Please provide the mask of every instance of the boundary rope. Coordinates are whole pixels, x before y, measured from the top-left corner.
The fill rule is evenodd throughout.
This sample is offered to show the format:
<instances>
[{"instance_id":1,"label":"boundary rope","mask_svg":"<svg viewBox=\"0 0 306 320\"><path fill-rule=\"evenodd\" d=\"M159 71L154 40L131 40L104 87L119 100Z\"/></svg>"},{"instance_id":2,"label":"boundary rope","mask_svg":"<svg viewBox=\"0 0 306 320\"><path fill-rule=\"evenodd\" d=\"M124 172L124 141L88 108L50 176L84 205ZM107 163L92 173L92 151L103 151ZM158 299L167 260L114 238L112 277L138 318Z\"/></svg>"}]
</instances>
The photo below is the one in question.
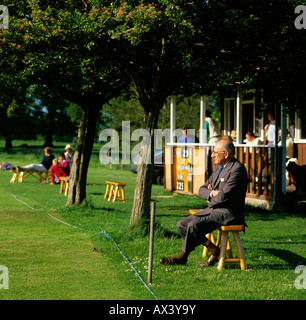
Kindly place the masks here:
<instances>
[{"instance_id":1,"label":"boundary rope","mask_svg":"<svg viewBox=\"0 0 306 320\"><path fill-rule=\"evenodd\" d=\"M124 259L125 259L135 272L138 277L145 286L149 291L155 298L157 300L158 300L157 296L156 296L146 283L142 278L137 270L135 266L133 266L131 262L129 260L123 253L116 242L104 231L102 231L98 234L105 236L106 236L106 238L112 241L115 245L118 250ZM77 229L82 230L82 229L78 227L65 222L55 217L51 214L49 212L45 211L47 215L59 222L60 222L66 225ZM7 191L15 198L15 200L20 202L28 207L33 210L37 210L36 209L30 206L30 205L23 201L17 198L16 194L15 196L11 191Z\"/></svg>"},{"instance_id":2,"label":"boundary rope","mask_svg":"<svg viewBox=\"0 0 306 320\"><path fill-rule=\"evenodd\" d=\"M138 272L135 266L133 266L131 262L129 260L123 253L120 249L118 245L105 231L101 231L100 234L101 235L105 236L114 243L116 247L120 253L132 268L135 272L138 277L142 282L155 298L157 301L158 299L151 289L148 286L142 278Z\"/></svg>"},{"instance_id":3,"label":"boundary rope","mask_svg":"<svg viewBox=\"0 0 306 320\"><path fill-rule=\"evenodd\" d=\"M74 226L59 219L53 216L53 215L46 211L46 215L47 214L54 219L58 221L71 227L76 228L81 230L82 229L76 226ZM9 191L16 200L22 203L28 207L33 210L34 210L36 209L32 207L23 201L17 198L13 193Z\"/></svg>"}]
</instances>

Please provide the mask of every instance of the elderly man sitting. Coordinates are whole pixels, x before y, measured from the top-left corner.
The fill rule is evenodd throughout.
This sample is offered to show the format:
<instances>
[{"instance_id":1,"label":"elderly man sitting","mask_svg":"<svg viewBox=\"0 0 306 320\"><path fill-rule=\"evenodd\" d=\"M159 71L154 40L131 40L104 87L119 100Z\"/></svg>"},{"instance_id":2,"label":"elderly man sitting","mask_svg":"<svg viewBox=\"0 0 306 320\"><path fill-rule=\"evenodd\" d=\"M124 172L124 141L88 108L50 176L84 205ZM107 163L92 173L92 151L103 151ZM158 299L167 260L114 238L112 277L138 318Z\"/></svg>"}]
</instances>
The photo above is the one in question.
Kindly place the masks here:
<instances>
[{"instance_id":1,"label":"elderly man sitting","mask_svg":"<svg viewBox=\"0 0 306 320\"><path fill-rule=\"evenodd\" d=\"M211 254L210 259L206 262L201 264L201 266L213 266L218 260L220 249L208 239L205 235L217 229L222 225L232 225L239 224L245 225L244 214L245 197L247 188L247 175L245 167L234 157L235 153L235 148L231 140L223 139L217 142L214 148L212 155L216 164L213 173L206 182L199 190L199 196L209 202L207 208L200 211L193 215L185 217L177 223L177 229L184 241L181 251L178 256L161 258L159 263L173 265L186 265L189 254L199 245L205 245Z\"/></svg>"}]
</instances>

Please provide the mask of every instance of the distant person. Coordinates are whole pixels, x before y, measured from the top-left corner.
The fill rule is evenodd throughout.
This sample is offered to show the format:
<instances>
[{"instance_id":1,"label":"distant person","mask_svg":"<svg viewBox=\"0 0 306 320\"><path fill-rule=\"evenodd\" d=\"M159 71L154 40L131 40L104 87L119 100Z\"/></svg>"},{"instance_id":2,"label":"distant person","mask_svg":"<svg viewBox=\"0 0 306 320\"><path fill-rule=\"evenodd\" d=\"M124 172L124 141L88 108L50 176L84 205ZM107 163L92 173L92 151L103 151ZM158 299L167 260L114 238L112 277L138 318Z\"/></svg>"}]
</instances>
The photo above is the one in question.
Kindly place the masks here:
<instances>
[{"instance_id":1,"label":"distant person","mask_svg":"<svg viewBox=\"0 0 306 320\"><path fill-rule=\"evenodd\" d=\"M275 124L274 115L270 110L267 115L267 116L269 123L264 128L265 135L264 138L264 144L265 144L272 147L273 146L275 145L276 132L276 128ZM269 164L270 164L272 157L271 148L268 148L268 160ZM269 170L271 169L269 166Z\"/></svg>"},{"instance_id":2,"label":"distant person","mask_svg":"<svg viewBox=\"0 0 306 320\"><path fill-rule=\"evenodd\" d=\"M263 144L262 140L258 137L256 137L252 131L248 131L250 132L247 132L245 136L246 138L243 142L247 144L248 145L261 145Z\"/></svg>"},{"instance_id":3,"label":"distant person","mask_svg":"<svg viewBox=\"0 0 306 320\"><path fill-rule=\"evenodd\" d=\"M291 138L294 139L295 137L295 126L293 123L291 126L290 124L289 130Z\"/></svg>"},{"instance_id":4,"label":"distant person","mask_svg":"<svg viewBox=\"0 0 306 320\"><path fill-rule=\"evenodd\" d=\"M16 168L9 163L7 162L3 162L2 164L1 162L0 169L3 170L16 170Z\"/></svg>"},{"instance_id":5,"label":"distant person","mask_svg":"<svg viewBox=\"0 0 306 320\"><path fill-rule=\"evenodd\" d=\"M65 157L64 153L60 153L59 155L59 159L58 161L54 161L58 159L54 159L53 161L53 164L50 169L50 173L51 183L49 184L54 185L56 181L56 183L59 183L60 179L60 177L64 177L69 176L70 172L70 170L69 161L65 159Z\"/></svg>"},{"instance_id":6,"label":"distant person","mask_svg":"<svg viewBox=\"0 0 306 320\"><path fill-rule=\"evenodd\" d=\"M40 164L32 164L20 167L21 166L17 166L17 172L30 171L44 172L48 171L52 164L52 160L55 158L50 147L46 147L45 149L44 147L44 155Z\"/></svg>"},{"instance_id":7,"label":"distant person","mask_svg":"<svg viewBox=\"0 0 306 320\"><path fill-rule=\"evenodd\" d=\"M64 154L66 160L68 160L70 165L70 169L71 169L73 161L74 153L71 145L68 144L68 146L67 144L65 148L66 152Z\"/></svg>"},{"instance_id":8,"label":"distant person","mask_svg":"<svg viewBox=\"0 0 306 320\"><path fill-rule=\"evenodd\" d=\"M231 131L230 136L233 142L237 142L237 137L236 130L234 129L232 130Z\"/></svg>"},{"instance_id":9,"label":"distant person","mask_svg":"<svg viewBox=\"0 0 306 320\"><path fill-rule=\"evenodd\" d=\"M199 139L194 135L193 135L188 132L189 128L186 126L185 126L182 128L183 134L179 137L178 142L179 143L198 143L199 141Z\"/></svg>"},{"instance_id":10,"label":"distant person","mask_svg":"<svg viewBox=\"0 0 306 320\"><path fill-rule=\"evenodd\" d=\"M211 112L208 110L206 110L205 124L205 128L207 131L207 138L209 138L209 143L212 144L216 144L220 139L221 141L221 132L218 124L217 121L211 118Z\"/></svg>"},{"instance_id":11,"label":"distant person","mask_svg":"<svg viewBox=\"0 0 306 320\"><path fill-rule=\"evenodd\" d=\"M290 134L289 130L286 130L286 161L294 157L294 142ZM279 131L279 138L281 138L281 128ZM282 144L281 139L278 144L278 146L281 146Z\"/></svg>"},{"instance_id":12,"label":"distant person","mask_svg":"<svg viewBox=\"0 0 306 320\"><path fill-rule=\"evenodd\" d=\"M275 145L276 129L275 124L274 115L270 110L267 115L267 116L269 123L264 127L265 137L265 144L270 145Z\"/></svg>"}]
</instances>

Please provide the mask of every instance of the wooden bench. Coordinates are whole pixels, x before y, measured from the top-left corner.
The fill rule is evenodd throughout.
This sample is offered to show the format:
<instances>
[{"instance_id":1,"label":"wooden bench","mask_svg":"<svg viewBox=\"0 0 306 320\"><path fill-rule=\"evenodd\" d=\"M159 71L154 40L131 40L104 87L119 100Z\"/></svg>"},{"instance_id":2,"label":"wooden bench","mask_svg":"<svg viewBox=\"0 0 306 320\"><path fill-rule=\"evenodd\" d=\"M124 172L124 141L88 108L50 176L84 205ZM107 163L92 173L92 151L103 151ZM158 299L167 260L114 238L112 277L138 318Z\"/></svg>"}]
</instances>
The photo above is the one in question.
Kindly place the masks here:
<instances>
[{"instance_id":1,"label":"wooden bench","mask_svg":"<svg viewBox=\"0 0 306 320\"><path fill-rule=\"evenodd\" d=\"M115 181L105 181L106 185L107 185L106 190L104 197L105 200L108 196L108 201L110 201L113 197L113 200L111 201L115 202L116 200L125 202L125 198L124 187L126 184Z\"/></svg>"},{"instance_id":2,"label":"wooden bench","mask_svg":"<svg viewBox=\"0 0 306 320\"><path fill-rule=\"evenodd\" d=\"M212 232L206 235L207 238L217 246L221 245L221 249L220 253L218 266L218 270L222 270L226 263L239 263L241 270L245 270L247 267L244 254L239 232L246 230L244 225L231 225L229 226L221 226L218 230L217 240L216 241ZM233 258L231 244L228 235L229 232L232 232L234 239L238 255L238 258ZM189 212L191 214L195 214L203 209L190 209ZM207 248L204 246L202 257L207 257L208 253ZM228 256L228 258L225 257Z\"/></svg>"},{"instance_id":3,"label":"wooden bench","mask_svg":"<svg viewBox=\"0 0 306 320\"><path fill-rule=\"evenodd\" d=\"M11 177L10 183L15 183L16 180L18 180L18 182L22 183L24 179L28 177L28 176L32 176L36 178L40 183L48 183L49 177L49 171L40 172L38 171L20 171L18 177L18 172L15 170L9 170L14 173L13 174L12 179Z\"/></svg>"},{"instance_id":4,"label":"wooden bench","mask_svg":"<svg viewBox=\"0 0 306 320\"><path fill-rule=\"evenodd\" d=\"M67 177L60 177L60 184L61 182L60 189L60 194L62 194L65 189L65 196L69 195L68 194L69 186L69 176L65 176Z\"/></svg>"}]
</instances>

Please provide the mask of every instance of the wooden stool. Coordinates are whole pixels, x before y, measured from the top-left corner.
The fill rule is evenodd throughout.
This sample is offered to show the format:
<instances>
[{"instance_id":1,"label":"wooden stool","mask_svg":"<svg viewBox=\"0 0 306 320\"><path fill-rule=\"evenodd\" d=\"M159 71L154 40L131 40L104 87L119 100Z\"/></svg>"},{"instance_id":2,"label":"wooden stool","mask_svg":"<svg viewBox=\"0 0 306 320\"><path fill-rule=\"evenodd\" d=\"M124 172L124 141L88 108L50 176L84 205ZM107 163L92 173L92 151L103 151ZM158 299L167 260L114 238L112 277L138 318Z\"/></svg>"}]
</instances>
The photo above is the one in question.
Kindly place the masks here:
<instances>
[{"instance_id":1,"label":"wooden stool","mask_svg":"<svg viewBox=\"0 0 306 320\"><path fill-rule=\"evenodd\" d=\"M245 270L247 268L245 258L241 241L239 234L239 232L246 230L244 225L232 225L230 226L221 226L220 230L221 232L221 248L218 266L218 270L219 270L223 269L226 263L239 263L240 265L241 270ZM228 232L232 232L236 246L239 258L232 258L232 254L231 253L229 258L226 258L226 253L227 245L229 240L228 237Z\"/></svg>"},{"instance_id":2,"label":"wooden stool","mask_svg":"<svg viewBox=\"0 0 306 320\"><path fill-rule=\"evenodd\" d=\"M106 199L108 195L108 201L110 201L112 197L114 203L116 200L125 202L125 198L124 187L126 184L114 181L105 181L106 185L107 185L105 194L104 199ZM120 195L120 191L121 189L121 193Z\"/></svg>"},{"instance_id":3,"label":"wooden stool","mask_svg":"<svg viewBox=\"0 0 306 320\"><path fill-rule=\"evenodd\" d=\"M69 177L67 176L65 177L60 177L61 186L60 187L60 194L64 193L63 192L64 189L65 191L65 196L69 195L68 194L69 186Z\"/></svg>"},{"instance_id":4,"label":"wooden stool","mask_svg":"<svg viewBox=\"0 0 306 320\"><path fill-rule=\"evenodd\" d=\"M222 226L218 231L217 240L216 242L212 232L207 234L206 233L206 237L213 243L217 246L219 246L221 241L221 250L219 259L218 270L224 269L225 263L240 263L241 270L245 270L247 268L241 240L238 232L246 230L244 225L233 225L231 226ZM239 258L233 258L231 246L230 241L228 236L228 232L232 232L236 246ZM191 214L195 214L203 209L190 209L189 212ZM208 253L206 246L204 246L202 257L207 257ZM225 258L227 254L228 258Z\"/></svg>"}]
</instances>

